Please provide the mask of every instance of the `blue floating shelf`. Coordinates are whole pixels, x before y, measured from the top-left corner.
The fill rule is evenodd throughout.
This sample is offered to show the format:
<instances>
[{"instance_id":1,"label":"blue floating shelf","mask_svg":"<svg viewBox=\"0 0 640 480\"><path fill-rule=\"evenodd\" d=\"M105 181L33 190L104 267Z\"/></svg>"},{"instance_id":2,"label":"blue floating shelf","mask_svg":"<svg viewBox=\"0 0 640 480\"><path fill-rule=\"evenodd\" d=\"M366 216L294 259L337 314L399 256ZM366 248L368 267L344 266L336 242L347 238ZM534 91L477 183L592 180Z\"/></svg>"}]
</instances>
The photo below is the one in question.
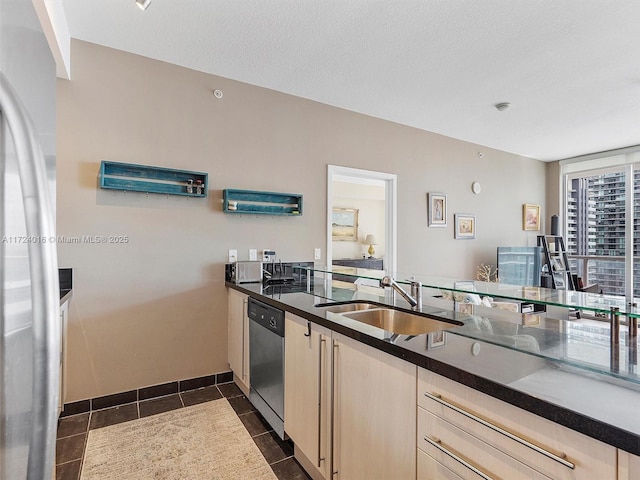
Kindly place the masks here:
<instances>
[{"instance_id":1,"label":"blue floating shelf","mask_svg":"<svg viewBox=\"0 0 640 480\"><path fill-rule=\"evenodd\" d=\"M150 193L177 195L195 197L208 197L208 177L207 173L150 166L130 164L107 161L102 161L100 171L100 188L126 191L134 191Z\"/></svg>"},{"instance_id":2,"label":"blue floating shelf","mask_svg":"<svg viewBox=\"0 0 640 480\"><path fill-rule=\"evenodd\" d=\"M258 214L279 215L298 216L302 215L303 209L303 196L300 194L280 193L274 192L264 192L247 190L225 189L223 192L223 210L225 213L246 214Z\"/></svg>"}]
</instances>

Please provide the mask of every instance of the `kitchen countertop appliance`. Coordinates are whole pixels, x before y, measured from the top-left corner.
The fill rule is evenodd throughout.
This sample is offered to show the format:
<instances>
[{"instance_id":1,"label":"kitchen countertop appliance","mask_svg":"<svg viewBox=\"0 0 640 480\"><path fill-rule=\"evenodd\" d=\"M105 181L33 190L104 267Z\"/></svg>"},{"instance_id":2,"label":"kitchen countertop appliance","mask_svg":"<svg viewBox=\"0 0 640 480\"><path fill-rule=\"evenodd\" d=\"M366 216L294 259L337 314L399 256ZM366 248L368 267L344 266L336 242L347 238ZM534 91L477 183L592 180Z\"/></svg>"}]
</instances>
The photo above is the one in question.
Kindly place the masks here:
<instances>
[{"instance_id":1,"label":"kitchen countertop appliance","mask_svg":"<svg viewBox=\"0 0 640 480\"><path fill-rule=\"evenodd\" d=\"M248 303L250 358L250 374L251 382L249 398L251 402L271 426L281 439L284 439L284 312L278 309L250 297Z\"/></svg>"},{"instance_id":2,"label":"kitchen countertop appliance","mask_svg":"<svg viewBox=\"0 0 640 480\"><path fill-rule=\"evenodd\" d=\"M263 279L263 262L259 261L238 261L228 265L226 274L230 277L231 281L233 281L237 284L248 283L260 283Z\"/></svg>"},{"instance_id":3,"label":"kitchen countertop appliance","mask_svg":"<svg viewBox=\"0 0 640 480\"><path fill-rule=\"evenodd\" d=\"M315 262L271 262L249 261L239 261L225 264L225 280L237 284L254 283L258 283L262 282L265 288L271 287L272 292L285 293L297 291L306 291L313 283L313 275L309 273L309 269L313 269Z\"/></svg>"}]
</instances>

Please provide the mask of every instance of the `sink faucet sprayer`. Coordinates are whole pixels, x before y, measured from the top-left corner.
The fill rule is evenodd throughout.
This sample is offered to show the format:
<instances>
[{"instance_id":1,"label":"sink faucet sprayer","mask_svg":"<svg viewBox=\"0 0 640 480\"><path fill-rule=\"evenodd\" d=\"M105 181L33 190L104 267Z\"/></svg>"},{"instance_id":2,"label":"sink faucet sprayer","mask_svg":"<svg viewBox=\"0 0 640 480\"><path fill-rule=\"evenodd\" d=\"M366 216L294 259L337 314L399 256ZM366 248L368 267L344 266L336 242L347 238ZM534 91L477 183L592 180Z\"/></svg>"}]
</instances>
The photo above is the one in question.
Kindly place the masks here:
<instances>
[{"instance_id":1,"label":"sink faucet sprayer","mask_svg":"<svg viewBox=\"0 0 640 480\"><path fill-rule=\"evenodd\" d=\"M384 276L380 281L380 287L391 287L401 295L411 306L412 310L421 311L422 309L422 284L413 278L411 280L411 294L407 293L391 276Z\"/></svg>"}]
</instances>

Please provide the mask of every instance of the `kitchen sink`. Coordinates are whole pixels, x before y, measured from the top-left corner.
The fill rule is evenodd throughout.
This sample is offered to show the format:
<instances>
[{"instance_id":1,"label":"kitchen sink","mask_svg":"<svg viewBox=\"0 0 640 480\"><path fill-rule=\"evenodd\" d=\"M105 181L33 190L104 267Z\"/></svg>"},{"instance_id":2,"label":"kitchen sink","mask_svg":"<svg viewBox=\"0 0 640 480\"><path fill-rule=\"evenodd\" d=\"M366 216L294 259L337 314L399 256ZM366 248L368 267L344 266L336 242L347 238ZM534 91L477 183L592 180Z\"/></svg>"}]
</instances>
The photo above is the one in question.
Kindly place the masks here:
<instances>
[{"instance_id":1,"label":"kitchen sink","mask_svg":"<svg viewBox=\"0 0 640 480\"><path fill-rule=\"evenodd\" d=\"M389 307L383 304L360 301L350 301L347 302L319 304L315 307L322 308L326 311L391 332L404 335L416 335L444 330L463 325L462 323L441 321L417 312L415 313Z\"/></svg>"},{"instance_id":2,"label":"kitchen sink","mask_svg":"<svg viewBox=\"0 0 640 480\"><path fill-rule=\"evenodd\" d=\"M458 325L399 310L384 308L373 309L342 314L343 316L392 332L405 335L416 335L449 329L458 326Z\"/></svg>"},{"instance_id":3,"label":"kitchen sink","mask_svg":"<svg viewBox=\"0 0 640 480\"><path fill-rule=\"evenodd\" d=\"M319 304L315 307L322 307L325 311L333 313L342 313L359 311L372 309L376 309L381 308L381 305L372 303L364 302L350 302L346 303L340 303L336 304L332 303L326 304Z\"/></svg>"}]
</instances>

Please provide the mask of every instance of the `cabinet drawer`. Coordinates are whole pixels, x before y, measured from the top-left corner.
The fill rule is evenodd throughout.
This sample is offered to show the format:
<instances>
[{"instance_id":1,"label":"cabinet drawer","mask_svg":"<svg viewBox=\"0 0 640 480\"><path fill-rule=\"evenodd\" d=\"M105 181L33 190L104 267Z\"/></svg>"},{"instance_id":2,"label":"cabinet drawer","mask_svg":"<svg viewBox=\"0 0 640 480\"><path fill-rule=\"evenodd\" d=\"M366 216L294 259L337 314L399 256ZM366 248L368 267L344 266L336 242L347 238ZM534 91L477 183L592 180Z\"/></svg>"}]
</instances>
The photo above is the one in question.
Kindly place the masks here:
<instances>
[{"instance_id":1,"label":"cabinet drawer","mask_svg":"<svg viewBox=\"0 0 640 480\"><path fill-rule=\"evenodd\" d=\"M458 427L421 408L418 408L418 447L443 465L464 478L507 479L524 478L532 480L550 480L548 478L496 448L482 441Z\"/></svg>"},{"instance_id":2,"label":"cabinet drawer","mask_svg":"<svg viewBox=\"0 0 640 480\"><path fill-rule=\"evenodd\" d=\"M417 455L417 480L463 480L467 479L474 480L482 480L482 478L469 471L469 476L463 477L455 473L419 449Z\"/></svg>"},{"instance_id":3,"label":"cabinet drawer","mask_svg":"<svg viewBox=\"0 0 640 480\"><path fill-rule=\"evenodd\" d=\"M465 386L423 369L419 369L418 400L419 406L494 448L503 452L524 464L548 477L556 479L574 479L581 478L616 479L616 449L608 445L530 413Z\"/></svg>"}]
</instances>

